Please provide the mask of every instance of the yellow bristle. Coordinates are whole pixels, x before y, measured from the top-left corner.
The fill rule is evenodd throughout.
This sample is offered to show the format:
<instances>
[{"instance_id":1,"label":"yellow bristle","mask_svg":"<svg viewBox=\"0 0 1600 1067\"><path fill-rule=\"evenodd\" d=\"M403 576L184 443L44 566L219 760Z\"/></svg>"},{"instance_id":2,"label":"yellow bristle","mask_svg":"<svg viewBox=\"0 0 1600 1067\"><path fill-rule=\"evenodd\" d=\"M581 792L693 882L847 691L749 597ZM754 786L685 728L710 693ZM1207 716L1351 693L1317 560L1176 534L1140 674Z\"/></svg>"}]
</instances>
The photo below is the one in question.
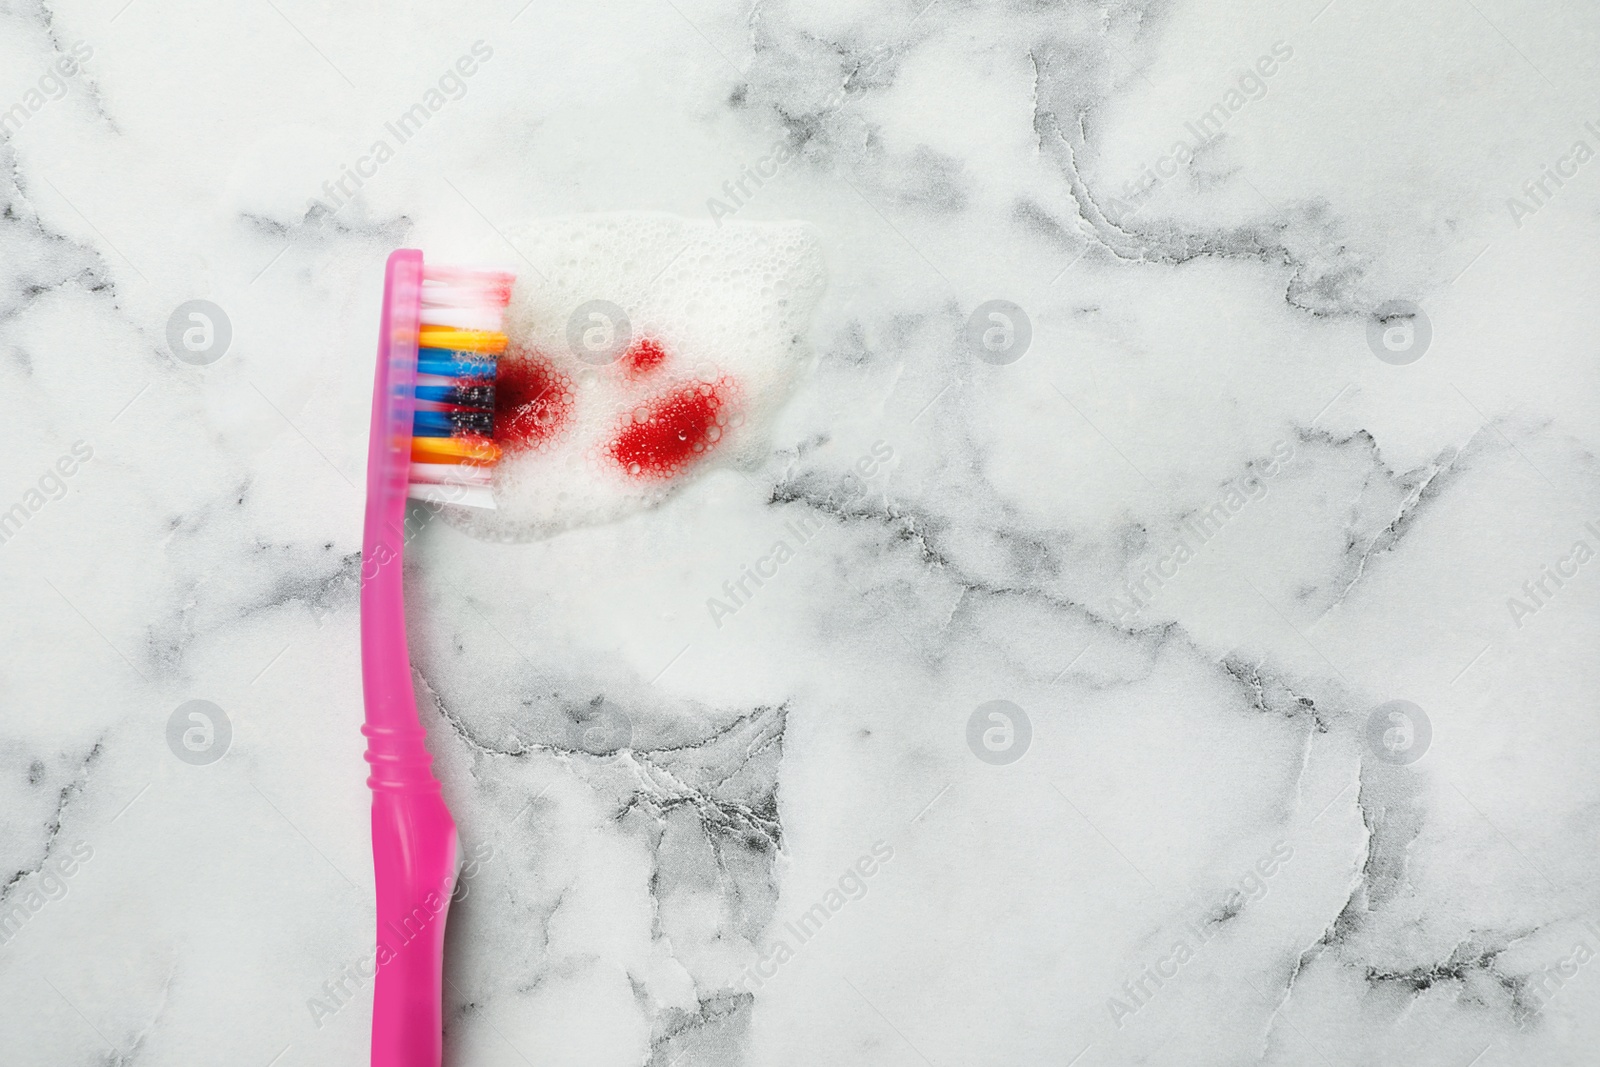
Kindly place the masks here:
<instances>
[{"instance_id":1,"label":"yellow bristle","mask_svg":"<svg viewBox=\"0 0 1600 1067\"><path fill-rule=\"evenodd\" d=\"M497 355L503 353L507 345L507 337L503 333L463 329L445 326L422 324L420 328L419 347L484 353Z\"/></svg>"}]
</instances>

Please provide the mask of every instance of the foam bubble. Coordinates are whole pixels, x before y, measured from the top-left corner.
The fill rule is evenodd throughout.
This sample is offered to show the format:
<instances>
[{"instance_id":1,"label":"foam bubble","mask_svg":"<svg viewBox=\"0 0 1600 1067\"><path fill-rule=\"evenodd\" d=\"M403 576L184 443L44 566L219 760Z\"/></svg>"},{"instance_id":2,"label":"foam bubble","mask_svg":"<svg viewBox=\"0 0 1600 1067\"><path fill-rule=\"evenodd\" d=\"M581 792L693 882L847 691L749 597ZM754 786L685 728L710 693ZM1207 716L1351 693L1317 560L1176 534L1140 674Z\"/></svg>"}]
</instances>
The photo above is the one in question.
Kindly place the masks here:
<instances>
[{"instance_id":1,"label":"foam bubble","mask_svg":"<svg viewBox=\"0 0 1600 1067\"><path fill-rule=\"evenodd\" d=\"M811 356L804 340L813 307L824 288L824 269L813 229L801 223L699 222L665 214L583 215L539 221L511 231L513 241L544 276L520 268L505 322L511 346L503 361L496 432L506 450L493 475L496 511L449 509L450 521L478 537L500 540L534 539L573 526L611 521L661 502L685 482L719 466L758 463L770 449L770 427Z\"/></svg>"}]
</instances>

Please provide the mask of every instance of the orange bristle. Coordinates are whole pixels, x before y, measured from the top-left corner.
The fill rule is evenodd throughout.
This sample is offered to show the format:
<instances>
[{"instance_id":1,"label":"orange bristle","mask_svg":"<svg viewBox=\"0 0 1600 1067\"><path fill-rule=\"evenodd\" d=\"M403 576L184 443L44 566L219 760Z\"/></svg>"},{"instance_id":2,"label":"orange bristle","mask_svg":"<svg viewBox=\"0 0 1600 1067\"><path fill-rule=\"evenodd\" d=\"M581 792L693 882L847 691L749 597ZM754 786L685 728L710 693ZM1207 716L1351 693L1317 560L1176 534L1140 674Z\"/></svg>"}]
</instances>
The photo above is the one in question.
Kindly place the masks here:
<instances>
[{"instance_id":1,"label":"orange bristle","mask_svg":"<svg viewBox=\"0 0 1600 1067\"><path fill-rule=\"evenodd\" d=\"M411 444L411 458L413 462L438 464L459 463L482 465L492 465L500 458L500 448L487 438L475 436L459 436L455 437L413 437Z\"/></svg>"}]
</instances>

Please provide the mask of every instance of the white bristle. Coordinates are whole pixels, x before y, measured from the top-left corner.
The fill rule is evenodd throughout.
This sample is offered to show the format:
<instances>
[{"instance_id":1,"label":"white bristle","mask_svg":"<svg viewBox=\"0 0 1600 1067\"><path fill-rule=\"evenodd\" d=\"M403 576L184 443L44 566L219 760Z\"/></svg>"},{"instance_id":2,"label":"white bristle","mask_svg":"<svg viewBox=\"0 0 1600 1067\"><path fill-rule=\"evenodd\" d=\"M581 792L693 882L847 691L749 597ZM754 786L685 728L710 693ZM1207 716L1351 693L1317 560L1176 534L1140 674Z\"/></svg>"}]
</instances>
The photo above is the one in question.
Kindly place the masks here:
<instances>
[{"instance_id":1,"label":"white bristle","mask_svg":"<svg viewBox=\"0 0 1600 1067\"><path fill-rule=\"evenodd\" d=\"M422 292L423 307L480 306L505 307L506 300L501 297L510 295L504 290L460 284L442 284L438 285L424 285Z\"/></svg>"},{"instance_id":2,"label":"white bristle","mask_svg":"<svg viewBox=\"0 0 1600 1067\"><path fill-rule=\"evenodd\" d=\"M488 468L471 464L433 464L412 462L409 471L409 481L415 483L457 485L490 485L492 476Z\"/></svg>"},{"instance_id":3,"label":"white bristle","mask_svg":"<svg viewBox=\"0 0 1600 1067\"><path fill-rule=\"evenodd\" d=\"M423 307L420 320L424 324L500 333L504 315L503 309L497 306L482 305L466 307Z\"/></svg>"},{"instance_id":4,"label":"white bristle","mask_svg":"<svg viewBox=\"0 0 1600 1067\"><path fill-rule=\"evenodd\" d=\"M451 387L460 384L462 379L445 375L419 374L416 377L415 385L419 387L431 386L438 387Z\"/></svg>"},{"instance_id":5,"label":"white bristle","mask_svg":"<svg viewBox=\"0 0 1600 1067\"><path fill-rule=\"evenodd\" d=\"M515 275L509 272L491 271L447 265L425 264L423 274L425 284L462 284L485 288L500 288L508 291L515 280Z\"/></svg>"},{"instance_id":6,"label":"white bristle","mask_svg":"<svg viewBox=\"0 0 1600 1067\"><path fill-rule=\"evenodd\" d=\"M494 510L496 506L491 488L486 485L447 485L428 483L410 483L407 493L409 497L427 502L490 510Z\"/></svg>"}]
</instances>

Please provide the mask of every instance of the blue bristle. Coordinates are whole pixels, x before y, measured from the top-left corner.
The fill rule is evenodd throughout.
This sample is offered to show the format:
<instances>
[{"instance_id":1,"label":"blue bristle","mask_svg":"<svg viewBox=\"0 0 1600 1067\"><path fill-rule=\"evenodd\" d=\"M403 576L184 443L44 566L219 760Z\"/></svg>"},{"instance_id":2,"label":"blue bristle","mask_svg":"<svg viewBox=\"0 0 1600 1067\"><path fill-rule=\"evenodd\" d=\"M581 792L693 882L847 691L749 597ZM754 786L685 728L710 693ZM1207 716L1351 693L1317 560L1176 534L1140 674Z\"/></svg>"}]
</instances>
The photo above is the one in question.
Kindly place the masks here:
<instances>
[{"instance_id":1,"label":"blue bristle","mask_svg":"<svg viewBox=\"0 0 1600 1067\"><path fill-rule=\"evenodd\" d=\"M415 395L418 400L436 402L476 408L484 410L492 410L494 406L493 385L482 381L476 382L464 382L451 386L429 385L420 385L415 388Z\"/></svg>"},{"instance_id":2,"label":"blue bristle","mask_svg":"<svg viewBox=\"0 0 1600 1067\"><path fill-rule=\"evenodd\" d=\"M494 378L496 370L496 359L492 356L474 352L460 352L442 349L420 348L418 354L417 373L466 378Z\"/></svg>"},{"instance_id":3,"label":"blue bristle","mask_svg":"<svg viewBox=\"0 0 1600 1067\"><path fill-rule=\"evenodd\" d=\"M486 435L492 431L492 413L487 411L453 411L447 412L419 410L414 412L413 433L417 436L450 436L459 432Z\"/></svg>"},{"instance_id":4,"label":"blue bristle","mask_svg":"<svg viewBox=\"0 0 1600 1067\"><path fill-rule=\"evenodd\" d=\"M424 420L423 416L432 413L416 412L411 435L418 437L449 437L454 436L454 430L447 426L438 425L431 420Z\"/></svg>"}]
</instances>

